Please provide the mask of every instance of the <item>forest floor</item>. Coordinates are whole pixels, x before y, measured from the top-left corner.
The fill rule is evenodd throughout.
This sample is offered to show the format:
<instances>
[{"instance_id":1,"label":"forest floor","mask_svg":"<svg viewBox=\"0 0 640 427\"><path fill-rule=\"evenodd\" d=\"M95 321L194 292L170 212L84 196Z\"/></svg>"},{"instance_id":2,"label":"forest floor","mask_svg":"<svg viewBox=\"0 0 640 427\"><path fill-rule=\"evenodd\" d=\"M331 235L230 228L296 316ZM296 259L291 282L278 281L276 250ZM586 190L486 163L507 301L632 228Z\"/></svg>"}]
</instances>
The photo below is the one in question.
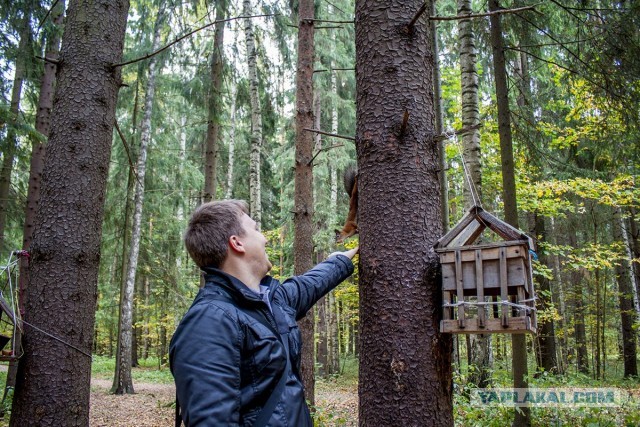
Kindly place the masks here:
<instances>
[{"instance_id":1,"label":"forest floor","mask_svg":"<svg viewBox=\"0 0 640 427\"><path fill-rule=\"evenodd\" d=\"M91 389L90 427L153 427L172 426L174 421L174 412L175 388L173 384L168 384L134 381L134 388L137 394L117 396L109 393L112 383L111 379L91 378ZM317 405L316 417L319 425L330 426L357 426L357 384L340 384L330 381L318 381L316 385Z\"/></svg>"}]
</instances>

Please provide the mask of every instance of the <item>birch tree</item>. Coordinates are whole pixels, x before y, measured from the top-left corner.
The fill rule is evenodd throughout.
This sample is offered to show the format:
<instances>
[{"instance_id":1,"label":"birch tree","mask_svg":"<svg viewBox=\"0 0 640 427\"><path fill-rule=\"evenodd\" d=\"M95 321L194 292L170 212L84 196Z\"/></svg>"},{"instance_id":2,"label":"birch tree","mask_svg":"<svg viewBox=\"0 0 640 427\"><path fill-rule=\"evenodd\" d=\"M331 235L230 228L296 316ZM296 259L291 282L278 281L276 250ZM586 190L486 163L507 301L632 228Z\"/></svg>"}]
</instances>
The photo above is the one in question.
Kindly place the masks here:
<instances>
[{"instance_id":1,"label":"birch tree","mask_svg":"<svg viewBox=\"0 0 640 427\"><path fill-rule=\"evenodd\" d=\"M257 55L255 43L255 37L253 25L251 18L245 18L244 24L250 92L251 116L250 170L249 175L250 199L249 203L251 216L260 228L261 222L262 209L261 202L261 164L262 138L262 114L258 89L257 60ZM252 14L251 0L243 0L243 14L248 17Z\"/></svg>"},{"instance_id":2,"label":"birch tree","mask_svg":"<svg viewBox=\"0 0 640 427\"><path fill-rule=\"evenodd\" d=\"M116 394L128 394L135 393L131 376L132 349L133 299L134 294L142 228L142 215L143 211L147 153L151 138L151 123L156 86L156 81L159 65L157 56L153 56L150 60L145 90L144 113L141 125L141 133L140 146L136 168L137 173L134 185L134 208L129 256L127 265L126 282L121 292L119 329L118 336L118 346L113 385L111 391ZM156 51L160 47L162 30L164 21L164 6L162 2L158 6L158 11L154 26L152 51Z\"/></svg>"}]
</instances>

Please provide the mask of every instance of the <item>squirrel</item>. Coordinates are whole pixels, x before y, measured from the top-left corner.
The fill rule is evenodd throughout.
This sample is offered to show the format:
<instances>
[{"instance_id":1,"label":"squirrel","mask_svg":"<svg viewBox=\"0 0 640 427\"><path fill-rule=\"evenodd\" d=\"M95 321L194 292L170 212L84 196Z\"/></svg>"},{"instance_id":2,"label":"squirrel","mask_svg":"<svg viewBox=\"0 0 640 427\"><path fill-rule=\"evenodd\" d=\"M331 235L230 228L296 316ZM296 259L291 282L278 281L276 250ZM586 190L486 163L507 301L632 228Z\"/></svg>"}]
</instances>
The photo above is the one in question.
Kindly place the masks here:
<instances>
[{"instance_id":1,"label":"squirrel","mask_svg":"<svg viewBox=\"0 0 640 427\"><path fill-rule=\"evenodd\" d=\"M336 242L341 243L347 238L352 236L358 232L357 220L358 202L357 168L353 165L344 170L343 180L344 186L347 193L350 197L349 211L344 225L342 230L335 230L336 234Z\"/></svg>"}]
</instances>

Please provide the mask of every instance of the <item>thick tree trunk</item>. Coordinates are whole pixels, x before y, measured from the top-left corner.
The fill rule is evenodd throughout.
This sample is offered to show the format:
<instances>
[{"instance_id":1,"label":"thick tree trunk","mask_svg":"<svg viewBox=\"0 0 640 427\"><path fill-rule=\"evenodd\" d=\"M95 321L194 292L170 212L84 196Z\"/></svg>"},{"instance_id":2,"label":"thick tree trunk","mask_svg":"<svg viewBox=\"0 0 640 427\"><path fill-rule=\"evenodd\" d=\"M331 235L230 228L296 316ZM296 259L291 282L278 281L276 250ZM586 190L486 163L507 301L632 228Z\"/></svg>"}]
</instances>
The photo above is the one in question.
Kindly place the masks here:
<instances>
[{"instance_id":1,"label":"thick tree trunk","mask_svg":"<svg viewBox=\"0 0 640 427\"><path fill-rule=\"evenodd\" d=\"M248 18L244 20L248 67L251 111L251 127L250 170L249 174L250 186L250 212L252 217L259 227L261 226L261 178L260 180L261 166L262 134L262 115L260 103L258 87L257 64L257 56L255 44L255 36L251 19ZM243 0L243 12L245 16L250 16L252 11L250 0Z\"/></svg>"},{"instance_id":2,"label":"thick tree trunk","mask_svg":"<svg viewBox=\"0 0 640 427\"><path fill-rule=\"evenodd\" d=\"M8 125L5 142L2 145L2 164L0 170L0 253L4 255L4 251L10 252L10 248L6 248L5 230L10 197L11 179L18 141L15 126L19 120L20 110L20 105L24 80L26 76L27 68L27 55L29 55L29 47L31 43L31 28L29 22L31 15L30 6L24 9L24 16L20 23L18 52L16 53L15 66L15 71L11 94Z\"/></svg>"},{"instance_id":3,"label":"thick tree trunk","mask_svg":"<svg viewBox=\"0 0 640 427\"><path fill-rule=\"evenodd\" d=\"M67 11L49 140L45 156L41 196L37 211L31 252L30 279L24 318L27 325L23 341L25 351L20 363L10 426L86 426L89 422L89 402L92 340L93 340L102 221L117 94L121 81L119 68L110 67L121 60L129 2L125 0L98 0L91 2L72 0ZM36 327L61 339L62 343L41 333Z\"/></svg>"},{"instance_id":4,"label":"thick tree trunk","mask_svg":"<svg viewBox=\"0 0 640 427\"><path fill-rule=\"evenodd\" d=\"M313 266L313 218L314 212L313 189L313 169L311 161L313 154L313 137L311 133L302 130L313 126L313 75L314 53L314 5L313 0L301 0L299 4L298 51L296 83L296 130L294 224L294 266L295 274L302 274ZM313 406L315 389L314 366L315 359L314 352L314 313L311 309L304 318L299 321L303 341L301 374L306 398Z\"/></svg>"},{"instance_id":5,"label":"thick tree trunk","mask_svg":"<svg viewBox=\"0 0 640 427\"><path fill-rule=\"evenodd\" d=\"M434 137L434 106L433 81L434 54L428 20L424 14L412 28L407 26L424 3L419 0L356 0L356 35L357 124L356 137L359 171L360 291L361 352L359 384L359 422L361 426L417 425L424 426L453 426L452 400L451 337L439 333L441 302L438 257L431 248L442 234L438 169L438 147Z\"/></svg>"},{"instance_id":6,"label":"thick tree trunk","mask_svg":"<svg viewBox=\"0 0 640 427\"><path fill-rule=\"evenodd\" d=\"M37 139L33 138L30 165L29 183L27 195L27 201L25 206L22 249L28 251L31 245L35 216L40 194L40 185L41 185L45 144ZM48 138L51 120L51 112L53 105L53 94L55 86L57 66L49 61L44 63L44 73L41 81L36 118L36 129L43 137ZM59 59L60 39L60 33L56 30L62 25L65 1L61 0L52 12L51 18L55 27L47 41L45 53L45 58L55 61ZM22 312L25 304L26 288L29 282L28 270L29 266L29 257L22 257L20 261L19 280L19 295L20 308ZM5 388L15 388L18 365L17 361L10 361ZM14 339L17 343L21 342L21 330L16 330Z\"/></svg>"},{"instance_id":7,"label":"thick tree trunk","mask_svg":"<svg viewBox=\"0 0 640 427\"><path fill-rule=\"evenodd\" d=\"M118 341L118 346L113 384L111 392L117 394L130 394L134 392L131 374L132 356L133 306L137 267L141 236L141 231L147 157L147 151L151 138L151 123L158 65L156 55L150 59L145 92L144 114L141 125L141 138L136 169L137 173L135 184L134 209L131 237L131 245L127 265L126 283L121 293ZM160 48L161 38L161 31L164 19L164 8L160 5L154 26L154 33L152 45L152 52Z\"/></svg>"},{"instance_id":8,"label":"thick tree trunk","mask_svg":"<svg viewBox=\"0 0 640 427\"><path fill-rule=\"evenodd\" d=\"M224 30L226 22L221 21L226 18L227 10L227 0L218 0L216 3L216 19L215 32L212 57L211 61L210 72L211 81L208 96L208 118L206 139L205 146L205 171L204 175L205 179L203 200L208 203L216 198L217 179L218 147L218 142L221 125L220 120L222 106L223 60L224 36Z\"/></svg>"},{"instance_id":9,"label":"thick tree trunk","mask_svg":"<svg viewBox=\"0 0 640 427\"><path fill-rule=\"evenodd\" d=\"M502 191L506 222L518 229L518 215L516 193L510 114L506 68L502 36L502 28L499 14L490 15L492 50L498 112L498 127L499 131L503 187ZM513 334L512 338L513 368L514 388L528 388L527 379L527 360L526 337L522 334ZM514 427L531 426L530 408L523 407L515 411L513 423ZM489 0L489 11L495 11L500 8L497 0Z\"/></svg>"},{"instance_id":10,"label":"thick tree trunk","mask_svg":"<svg viewBox=\"0 0 640 427\"><path fill-rule=\"evenodd\" d=\"M620 261L616 267L616 272L618 287L622 334L622 344L624 364L624 378L638 376L637 363L637 336L634 330L634 325L636 318L636 314L633 303L632 278L630 272L629 260L625 259ZM624 241L624 236L625 230L620 208L615 208L613 225L614 231L613 236L616 241Z\"/></svg>"}]
</instances>

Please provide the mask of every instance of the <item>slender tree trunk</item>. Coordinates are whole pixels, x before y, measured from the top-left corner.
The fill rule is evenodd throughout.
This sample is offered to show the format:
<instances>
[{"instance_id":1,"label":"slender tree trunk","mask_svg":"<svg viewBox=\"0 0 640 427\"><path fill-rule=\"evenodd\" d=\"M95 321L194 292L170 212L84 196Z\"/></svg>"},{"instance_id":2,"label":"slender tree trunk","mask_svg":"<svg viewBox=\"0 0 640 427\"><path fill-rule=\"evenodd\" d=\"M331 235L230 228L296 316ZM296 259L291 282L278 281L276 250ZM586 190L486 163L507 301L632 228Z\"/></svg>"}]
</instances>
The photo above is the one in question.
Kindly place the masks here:
<instances>
[{"instance_id":1,"label":"slender tree trunk","mask_svg":"<svg viewBox=\"0 0 640 427\"><path fill-rule=\"evenodd\" d=\"M629 215L628 224L629 222L628 234L630 241L629 246L634 260L640 260L640 234L637 227L635 210L632 206L628 208ZM634 275L634 287L633 291L634 297L634 302L637 316L640 316L640 261L634 261L632 264Z\"/></svg>"},{"instance_id":2,"label":"slender tree trunk","mask_svg":"<svg viewBox=\"0 0 640 427\"><path fill-rule=\"evenodd\" d=\"M137 178L135 183L134 210L131 237L131 244L127 266L126 283L121 294L118 348L117 353L114 380L111 391L116 394L129 394L134 393L133 383L131 378L132 350L133 309L137 267L141 235L142 213L144 201L144 184L146 172L147 150L151 137L151 123L155 93L156 77L158 70L157 56L150 58L145 94L144 114L141 126L141 138L137 164ZM164 8L160 5L154 26L154 35L152 47L153 52L160 47L161 39L161 31L164 19Z\"/></svg>"},{"instance_id":3,"label":"slender tree trunk","mask_svg":"<svg viewBox=\"0 0 640 427\"><path fill-rule=\"evenodd\" d=\"M250 208L251 216L258 225L261 226L261 178L260 180L261 166L262 134L262 116L258 88L257 63L257 55L255 45L255 36L251 19L248 18L244 20L248 67L250 92L251 114L251 124L252 122L250 157L250 170L249 174L250 186ZM245 16L250 16L252 11L250 0L243 0L243 11Z\"/></svg>"},{"instance_id":4,"label":"slender tree trunk","mask_svg":"<svg viewBox=\"0 0 640 427\"><path fill-rule=\"evenodd\" d=\"M327 333L328 339L328 348L329 358L328 356L329 365L328 374L335 374L339 373L339 338L337 318L337 305L333 291L328 295L328 329Z\"/></svg>"},{"instance_id":5,"label":"slender tree trunk","mask_svg":"<svg viewBox=\"0 0 640 427\"><path fill-rule=\"evenodd\" d=\"M227 0L218 0L216 3L216 20L214 42L210 70L211 81L208 96L208 119L206 139L205 158L205 178L203 199L206 203L216 198L217 179L218 147L218 142L220 130L220 120L222 105L222 88L223 80L222 76L223 66L224 31L226 22L221 21L226 18L227 10Z\"/></svg>"},{"instance_id":6,"label":"slender tree trunk","mask_svg":"<svg viewBox=\"0 0 640 427\"><path fill-rule=\"evenodd\" d=\"M471 19L460 19L458 23L462 95L462 128L477 127L480 122L479 118L478 87L478 75L476 70L477 56ZM481 175L480 134L478 129L472 129L462 134L463 155L465 164L465 183L463 192L466 209L481 203ZM458 0L458 15L472 14L471 0Z\"/></svg>"},{"instance_id":7,"label":"slender tree trunk","mask_svg":"<svg viewBox=\"0 0 640 427\"><path fill-rule=\"evenodd\" d=\"M24 80L26 76L27 69L27 57L30 53L29 48L31 45L31 29L29 21L31 17L31 6L24 9L24 15L20 23L18 52L16 53L15 66L15 72L11 94L7 135L3 145L2 159L2 163L0 171L0 253L6 249L5 236L5 229L7 217L7 212L9 204L12 173L18 141L15 127L19 119L20 111L20 105Z\"/></svg>"},{"instance_id":8,"label":"slender tree trunk","mask_svg":"<svg viewBox=\"0 0 640 427\"><path fill-rule=\"evenodd\" d=\"M302 130L313 126L313 75L314 53L314 0L301 0L299 4L298 37L298 52L296 82L296 130L294 224L294 268L295 274L300 274L311 268L313 263L313 217L314 213L313 190L313 166L311 161L313 154L313 137L311 133ZM310 310L305 317L299 321L303 341L301 374L307 400L313 405L315 389L314 366L314 310Z\"/></svg>"},{"instance_id":9,"label":"slender tree trunk","mask_svg":"<svg viewBox=\"0 0 640 427\"><path fill-rule=\"evenodd\" d=\"M473 128L463 133L462 138L464 169L464 180L463 193L465 209L481 204L481 177L480 134L478 129L472 129L479 124L478 75L476 70L477 56L471 19L463 19L458 21L458 27L460 51L461 84L462 88L462 128ZM468 335L469 343L468 361L473 367L469 374L469 382L480 387L487 387L490 380L492 357L490 334ZM458 0L458 15L472 14L471 0Z\"/></svg>"},{"instance_id":10,"label":"slender tree trunk","mask_svg":"<svg viewBox=\"0 0 640 427\"><path fill-rule=\"evenodd\" d=\"M227 181L227 188L225 196L225 199L231 199L233 192L235 152L236 124L236 104L237 90L235 84L231 94L231 125L228 142L228 158Z\"/></svg>"},{"instance_id":11,"label":"slender tree trunk","mask_svg":"<svg viewBox=\"0 0 640 427\"><path fill-rule=\"evenodd\" d=\"M121 82L119 69L110 66L121 61L129 2L125 0L84 2L72 0L67 10L54 103L50 136L45 156L41 196L37 211L31 248L30 280L24 319L27 326L23 341L25 352L20 361L10 426L86 426L89 422L89 404L91 355L94 327L101 234L106 185L118 88ZM62 339L64 343L51 339L30 324Z\"/></svg>"},{"instance_id":12,"label":"slender tree trunk","mask_svg":"<svg viewBox=\"0 0 640 427\"><path fill-rule=\"evenodd\" d=\"M511 127L507 79L500 15L490 15L492 49L498 111L498 125L499 131L503 187L502 191L506 222L518 229L518 215L516 193ZM514 388L528 388L527 379L527 360L526 337L522 334L513 334L512 339L512 347ZM531 426L530 408L523 407L514 412L513 427ZM497 0L489 0L489 11L495 11L500 8Z\"/></svg>"},{"instance_id":13,"label":"slender tree trunk","mask_svg":"<svg viewBox=\"0 0 640 427\"><path fill-rule=\"evenodd\" d=\"M585 316L584 293L584 289L586 282L583 270L574 270L570 275L573 286L573 293L575 317L574 321L576 358L578 371L586 375L589 375L589 361L587 345ZM568 229L568 242L571 247L578 248L578 242L576 230L577 226L576 221L572 220Z\"/></svg>"},{"instance_id":14,"label":"slender tree trunk","mask_svg":"<svg viewBox=\"0 0 640 427\"><path fill-rule=\"evenodd\" d=\"M32 138L32 147L30 163L29 185L24 213L24 221L22 250L29 251L31 244L36 210L40 196L40 185L41 185L45 144L36 138ZM53 95L56 77L56 64L49 62L44 63L44 72L41 82L35 124L36 129L43 137L48 138L51 120L51 112L53 105ZM52 12L51 18L55 27L46 43L45 58L55 61L59 58L60 40L60 33L57 29L62 25L65 1L61 0ZM22 314L25 303L26 289L29 282L28 270L29 266L29 257L22 257L20 261L19 280L19 308ZM16 384L16 378L18 365L17 361L10 361L5 388L14 388ZM20 346L21 338L21 332L18 328L15 333L14 339ZM21 352L21 348L17 348L17 352Z\"/></svg>"},{"instance_id":15,"label":"slender tree trunk","mask_svg":"<svg viewBox=\"0 0 640 427\"><path fill-rule=\"evenodd\" d=\"M554 293L555 301L559 309L559 314L561 318L558 322L558 327L563 333L558 338L558 355L560 358L558 364L558 369L560 374L565 374L568 361L568 353L567 326L569 321L566 308L567 300L565 289L565 280L561 273L560 258L557 253L553 257L552 267L554 274L554 280L557 284L557 293ZM551 230L550 235L552 244L558 245L557 229L555 219L551 217Z\"/></svg>"},{"instance_id":16,"label":"slender tree trunk","mask_svg":"<svg viewBox=\"0 0 640 427\"><path fill-rule=\"evenodd\" d=\"M616 272L618 287L620 309L622 333L622 344L624 364L624 378L638 376L637 363L637 334L633 327L636 320L636 314L633 303L632 278L630 272L630 266L627 259L622 259L616 267ZM615 208L614 215L614 239L617 241L624 241L624 224L620 208Z\"/></svg>"},{"instance_id":17,"label":"slender tree trunk","mask_svg":"<svg viewBox=\"0 0 640 427\"><path fill-rule=\"evenodd\" d=\"M438 179L438 146L434 139L435 125L433 82L434 53L428 19L423 15L412 28L409 23L424 3L419 0L355 0L357 115L356 141L359 170L360 291L361 353L359 383L359 422L361 426L395 426L400 425L453 426L451 352L451 336L438 333L441 301L438 259L431 247L442 234L440 189Z\"/></svg>"},{"instance_id":18,"label":"slender tree trunk","mask_svg":"<svg viewBox=\"0 0 640 427\"><path fill-rule=\"evenodd\" d=\"M444 126L441 81L441 76L438 52L439 52L438 40L435 21L434 24L430 27L434 53L434 72L433 83L435 102L434 106L435 112L435 129L437 135L442 135L444 131ZM446 154L444 149L445 139L439 139L438 144L438 158L439 170L438 174L441 196L441 212L443 233L447 232L449 228L449 209L448 184L446 172L447 168ZM435 4L435 0L431 4L431 15L436 16Z\"/></svg>"},{"instance_id":19,"label":"slender tree trunk","mask_svg":"<svg viewBox=\"0 0 640 427\"><path fill-rule=\"evenodd\" d=\"M316 331L318 338L316 343L317 347L316 357L318 368L318 375L321 377L326 377L328 373L327 366L328 368L327 329L327 296L325 296L319 300L317 304L317 329Z\"/></svg>"},{"instance_id":20,"label":"slender tree trunk","mask_svg":"<svg viewBox=\"0 0 640 427\"><path fill-rule=\"evenodd\" d=\"M557 356L555 326L552 318L541 322L538 337L538 349L539 355L538 359L539 365L545 372L558 373L558 363ZM539 277L538 281L540 288L538 304L540 310L546 310L549 305L552 292L550 280L544 277ZM539 241L543 242L547 242L547 235L544 217L537 214L533 214L534 230L534 234ZM537 254L540 264L552 268L549 258L544 250L538 248Z\"/></svg>"}]
</instances>

